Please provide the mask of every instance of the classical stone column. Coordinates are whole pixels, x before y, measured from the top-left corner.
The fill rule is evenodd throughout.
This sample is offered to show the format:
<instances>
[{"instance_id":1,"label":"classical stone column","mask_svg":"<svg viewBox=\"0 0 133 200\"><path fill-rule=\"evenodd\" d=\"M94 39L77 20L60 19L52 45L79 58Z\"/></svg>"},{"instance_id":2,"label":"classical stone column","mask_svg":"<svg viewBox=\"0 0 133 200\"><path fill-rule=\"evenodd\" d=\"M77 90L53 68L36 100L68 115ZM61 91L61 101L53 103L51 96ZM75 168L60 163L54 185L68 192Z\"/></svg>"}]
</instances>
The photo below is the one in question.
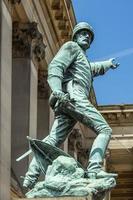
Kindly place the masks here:
<instances>
[{"instance_id":1,"label":"classical stone column","mask_svg":"<svg viewBox=\"0 0 133 200\"><path fill-rule=\"evenodd\" d=\"M38 70L39 62L44 58L45 54L45 46L43 43L43 39L37 28L37 24L33 22L34 23L23 23L13 22L13 60L12 83L12 168L20 184L24 181L20 179L20 176L24 176L28 168L29 162L29 158L27 157L18 163L16 162L16 158L22 154L29 149L28 142L26 138L27 135L33 138L36 138L37 132L37 97L38 75Z\"/></svg>"},{"instance_id":2,"label":"classical stone column","mask_svg":"<svg viewBox=\"0 0 133 200\"><path fill-rule=\"evenodd\" d=\"M11 80L12 62L11 58L12 40L12 22L11 17L4 3L4 1L0 1L0 200L9 200L10 198L10 155L11 149L10 151L11 145Z\"/></svg>"},{"instance_id":3,"label":"classical stone column","mask_svg":"<svg viewBox=\"0 0 133 200\"><path fill-rule=\"evenodd\" d=\"M39 69L38 72L38 107L37 124L37 137L38 139L42 139L46 137L49 133L49 101L48 103L49 95L49 87L47 81L47 70L41 69ZM47 65L46 62L45 65Z\"/></svg>"}]
</instances>

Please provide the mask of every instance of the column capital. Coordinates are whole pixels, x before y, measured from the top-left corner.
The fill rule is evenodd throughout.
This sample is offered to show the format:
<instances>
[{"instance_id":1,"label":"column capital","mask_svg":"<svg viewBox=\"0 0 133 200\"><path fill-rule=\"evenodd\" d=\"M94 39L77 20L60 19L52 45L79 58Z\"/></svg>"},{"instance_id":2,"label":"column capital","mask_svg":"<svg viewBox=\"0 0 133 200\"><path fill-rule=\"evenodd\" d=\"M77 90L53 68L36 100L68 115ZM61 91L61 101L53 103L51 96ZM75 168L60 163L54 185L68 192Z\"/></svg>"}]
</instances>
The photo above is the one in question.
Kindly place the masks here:
<instances>
[{"instance_id":1,"label":"column capital","mask_svg":"<svg viewBox=\"0 0 133 200\"><path fill-rule=\"evenodd\" d=\"M13 25L13 57L32 57L36 61L38 62L45 58L45 50L46 46L43 42L43 37L41 33L39 31L37 27L37 23L35 22L30 22L24 23L14 22Z\"/></svg>"}]
</instances>

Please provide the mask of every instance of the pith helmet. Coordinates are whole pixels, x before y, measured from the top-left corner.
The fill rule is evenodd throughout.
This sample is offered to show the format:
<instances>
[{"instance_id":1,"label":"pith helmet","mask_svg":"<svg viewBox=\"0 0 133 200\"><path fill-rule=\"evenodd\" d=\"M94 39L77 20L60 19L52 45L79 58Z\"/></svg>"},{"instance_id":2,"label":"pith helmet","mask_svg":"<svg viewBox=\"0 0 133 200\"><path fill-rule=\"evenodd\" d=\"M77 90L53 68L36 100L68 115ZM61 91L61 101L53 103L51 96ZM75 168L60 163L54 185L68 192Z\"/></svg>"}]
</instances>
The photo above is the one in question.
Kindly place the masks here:
<instances>
[{"instance_id":1,"label":"pith helmet","mask_svg":"<svg viewBox=\"0 0 133 200\"><path fill-rule=\"evenodd\" d=\"M91 42L91 44L94 39L94 33L93 29L88 23L84 22L79 22L81 23L76 24L73 30L72 39L73 41L75 36L80 30L88 30L90 33L92 37Z\"/></svg>"}]
</instances>

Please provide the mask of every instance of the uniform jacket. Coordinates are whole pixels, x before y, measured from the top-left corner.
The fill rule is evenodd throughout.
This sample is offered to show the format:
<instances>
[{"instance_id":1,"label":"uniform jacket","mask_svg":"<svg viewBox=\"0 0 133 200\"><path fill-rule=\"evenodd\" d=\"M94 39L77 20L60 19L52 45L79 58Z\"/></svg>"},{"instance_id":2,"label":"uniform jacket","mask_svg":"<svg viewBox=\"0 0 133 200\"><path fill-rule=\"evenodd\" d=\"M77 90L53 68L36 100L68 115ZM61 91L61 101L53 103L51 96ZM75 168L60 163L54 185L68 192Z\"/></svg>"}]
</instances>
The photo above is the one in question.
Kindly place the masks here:
<instances>
[{"instance_id":1,"label":"uniform jacket","mask_svg":"<svg viewBox=\"0 0 133 200\"><path fill-rule=\"evenodd\" d=\"M110 68L112 63L109 60L100 62L92 62L90 63L87 58L84 51L82 49L76 42L70 41L64 44L53 59L49 65L48 72L48 81L53 77L59 77L62 82L63 83L67 82L70 80L75 80L77 81L89 91L91 87L92 83L93 77L100 75L102 75Z\"/></svg>"}]
</instances>

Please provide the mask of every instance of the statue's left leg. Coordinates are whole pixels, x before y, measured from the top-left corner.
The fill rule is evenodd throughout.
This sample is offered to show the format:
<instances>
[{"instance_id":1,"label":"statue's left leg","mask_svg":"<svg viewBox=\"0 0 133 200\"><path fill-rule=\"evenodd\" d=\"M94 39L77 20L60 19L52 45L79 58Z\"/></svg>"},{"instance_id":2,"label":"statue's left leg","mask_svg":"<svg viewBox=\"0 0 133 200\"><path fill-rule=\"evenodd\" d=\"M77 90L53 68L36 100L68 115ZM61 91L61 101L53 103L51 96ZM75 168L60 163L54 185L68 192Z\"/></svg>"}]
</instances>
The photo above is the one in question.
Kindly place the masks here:
<instances>
[{"instance_id":1,"label":"statue's left leg","mask_svg":"<svg viewBox=\"0 0 133 200\"><path fill-rule=\"evenodd\" d=\"M116 174L108 173L103 171L102 168L103 161L105 156L106 150L108 146L109 142L111 138L112 130L108 124L98 110L93 106L89 107L88 108L90 120L90 126L94 131L97 135L97 136L94 141L90 152L89 161L87 171L88 169L88 175L91 177L97 178L108 177L114 177L118 175Z\"/></svg>"},{"instance_id":2,"label":"statue's left leg","mask_svg":"<svg viewBox=\"0 0 133 200\"><path fill-rule=\"evenodd\" d=\"M80 101L80 107L77 102L77 107L78 111L79 109L83 112L86 119L86 120L82 121L82 123L83 123L93 130L96 134L97 136L94 141L90 152L88 167L87 169L89 178L90 177L98 178L105 177L114 177L118 175L116 174L108 173L103 171L102 168L103 161L105 156L106 150L108 146L109 142L111 138L112 130L108 124L98 110L91 104L87 101L84 100L84 101L83 105ZM85 123L83 122L85 121Z\"/></svg>"},{"instance_id":3,"label":"statue's left leg","mask_svg":"<svg viewBox=\"0 0 133 200\"><path fill-rule=\"evenodd\" d=\"M71 100L72 99L74 99L75 112L75 119L90 128L95 132L97 136L93 143L89 158L89 162L87 170L89 175L93 174L98 177L102 176L105 177L109 175L114 176L116 175L107 173L102 170L102 166L106 150L110 140L112 132L112 130L106 121L98 110L89 102L86 88L80 85L80 83L76 81L72 81L68 83L67 87L67 91L69 92ZM79 119L78 114L76 114L76 110L77 111L82 114L80 118Z\"/></svg>"}]
</instances>

